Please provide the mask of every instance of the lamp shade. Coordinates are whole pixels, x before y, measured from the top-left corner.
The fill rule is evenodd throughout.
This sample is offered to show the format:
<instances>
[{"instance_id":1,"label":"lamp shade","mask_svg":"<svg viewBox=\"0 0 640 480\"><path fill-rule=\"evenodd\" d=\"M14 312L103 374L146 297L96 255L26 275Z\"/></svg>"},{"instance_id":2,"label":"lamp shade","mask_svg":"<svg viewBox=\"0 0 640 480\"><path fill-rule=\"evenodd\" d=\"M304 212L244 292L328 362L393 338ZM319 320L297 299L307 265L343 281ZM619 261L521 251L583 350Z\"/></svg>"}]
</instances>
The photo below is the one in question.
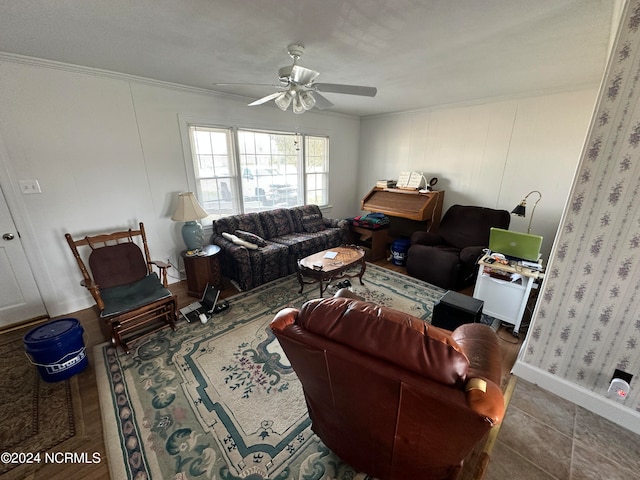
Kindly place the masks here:
<instances>
[{"instance_id":1,"label":"lamp shade","mask_svg":"<svg viewBox=\"0 0 640 480\"><path fill-rule=\"evenodd\" d=\"M175 221L181 221L185 222L182 228L182 234L187 250L193 250L202 249L204 244L204 236L202 226L196 221L209 215L200 205L192 192L185 192L178 195L178 204L173 216L171 218Z\"/></svg>"},{"instance_id":2,"label":"lamp shade","mask_svg":"<svg viewBox=\"0 0 640 480\"><path fill-rule=\"evenodd\" d=\"M309 92L305 91L300 94L300 98L302 105L305 110L309 110L313 108L315 105L316 101L313 95Z\"/></svg>"},{"instance_id":3,"label":"lamp shade","mask_svg":"<svg viewBox=\"0 0 640 480\"><path fill-rule=\"evenodd\" d=\"M305 112L306 111L300 97L300 95L296 95L293 100L293 103L292 108L294 113L297 114L301 114Z\"/></svg>"},{"instance_id":4,"label":"lamp shade","mask_svg":"<svg viewBox=\"0 0 640 480\"><path fill-rule=\"evenodd\" d=\"M531 226L536 207L539 201L541 200L542 196L540 192L535 190L528 193L523 199L511 212L511 214L516 215L522 217L526 217L526 202L529 196L534 193L538 195L538 198L535 203L532 210L528 227L527 233L531 233Z\"/></svg>"},{"instance_id":5,"label":"lamp shade","mask_svg":"<svg viewBox=\"0 0 640 480\"><path fill-rule=\"evenodd\" d=\"M288 92L284 92L277 97L276 96L275 102L276 104L281 110L286 111L289 106L290 105L292 100L292 96Z\"/></svg>"},{"instance_id":6,"label":"lamp shade","mask_svg":"<svg viewBox=\"0 0 640 480\"><path fill-rule=\"evenodd\" d=\"M526 208L525 204L521 203L515 207L511 212L511 214L516 215L521 217L525 217L526 215Z\"/></svg>"},{"instance_id":7,"label":"lamp shade","mask_svg":"<svg viewBox=\"0 0 640 480\"><path fill-rule=\"evenodd\" d=\"M175 221L193 221L205 218L209 215L199 204L193 192L184 192L178 194L178 204L174 213L171 219Z\"/></svg>"}]
</instances>

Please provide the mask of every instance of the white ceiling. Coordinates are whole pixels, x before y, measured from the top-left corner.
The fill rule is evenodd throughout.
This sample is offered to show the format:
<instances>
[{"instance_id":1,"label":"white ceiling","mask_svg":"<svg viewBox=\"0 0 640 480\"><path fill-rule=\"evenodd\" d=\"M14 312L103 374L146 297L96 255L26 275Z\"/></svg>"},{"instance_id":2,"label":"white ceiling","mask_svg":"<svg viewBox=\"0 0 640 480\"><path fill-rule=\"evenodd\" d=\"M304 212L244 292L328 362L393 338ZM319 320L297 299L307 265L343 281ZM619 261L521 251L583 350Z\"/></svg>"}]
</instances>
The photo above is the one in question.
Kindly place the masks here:
<instances>
[{"instance_id":1,"label":"white ceiling","mask_svg":"<svg viewBox=\"0 0 640 480\"><path fill-rule=\"evenodd\" d=\"M277 84L277 68L291 64L285 46L298 42L307 48L300 64L320 72L319 82L377 86L379 94L374 98L325 93L335 105L332 111L364 116L441 105L574 89L598 84L604 70L615 12L620 0L266 0L0 0L0 52L41 58L97 68L184 85L245 95L250 102L275 90L267 87L213 87L213 83L239 82ZM272 103L250 108L274 108Z\"/></svg>"}]
</instances>

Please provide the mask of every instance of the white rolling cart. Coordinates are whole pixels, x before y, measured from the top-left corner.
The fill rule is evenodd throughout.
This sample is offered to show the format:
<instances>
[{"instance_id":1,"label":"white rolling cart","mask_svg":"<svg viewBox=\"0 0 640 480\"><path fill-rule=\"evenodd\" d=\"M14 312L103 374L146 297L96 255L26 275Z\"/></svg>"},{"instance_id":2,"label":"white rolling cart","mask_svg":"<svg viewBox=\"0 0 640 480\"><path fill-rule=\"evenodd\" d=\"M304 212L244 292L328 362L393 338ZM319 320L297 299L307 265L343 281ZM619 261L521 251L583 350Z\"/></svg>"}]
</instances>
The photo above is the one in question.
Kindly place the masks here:
<instances>
[{"instance_id":1,"label":"white rolling cart","mask_svg":"<svg viewBox=\"0 0 640 480\"><path fill-rule=\"evenodd\" d=\"M474 291L473 297L484 301L483 313L508 323L514 325L513 334L517 336L520 328L524 312L535 280L543 278L544 273L536 269L528 268L513 262L506 264L495 262L491 263L490 255L485 255L478 261L479 269ZM517 275L518 280L512 281L512 275Z\"/></svg>"}]
</instances>

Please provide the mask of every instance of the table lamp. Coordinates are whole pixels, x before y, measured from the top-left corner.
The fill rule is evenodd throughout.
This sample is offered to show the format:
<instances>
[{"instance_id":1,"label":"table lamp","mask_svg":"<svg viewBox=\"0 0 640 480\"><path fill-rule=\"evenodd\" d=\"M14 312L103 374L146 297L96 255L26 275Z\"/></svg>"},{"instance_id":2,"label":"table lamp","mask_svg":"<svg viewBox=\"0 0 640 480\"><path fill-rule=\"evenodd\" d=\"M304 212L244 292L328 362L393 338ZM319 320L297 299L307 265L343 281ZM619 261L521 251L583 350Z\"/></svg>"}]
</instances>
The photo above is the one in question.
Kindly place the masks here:
<instances>
[{"instance_id":1,"label":"table lamp","mask_svg":"<svg viewBox=\"0 0 640 480\"><path fill-rule=\"evenodd\" d=\"M531 225L533 217L537 204L542 198L540 191L535 190L528 193L520 203L520 204L515 207L511 212L511 214L516 215L522 217L526 217L526 201L529 196L534 193L537 193L539 197L535 203L532 210L528 227L527 233L531 233Z\"/></svg>"},{"instance_id":2,"label":"table lamp","mask_svg":"<svg viewBox=\"0 0 640 480\"><path fill-rule=\"evenodd\" d=\"M204 241L203 229L198 220L206 217L209 215L199 204L193 192L184 192L178 194L178 204L174 213L171 219L175 221L180 221L185 222L182 228L182 236L188 250L203 249Z\"/></svg>"}]
</instances>

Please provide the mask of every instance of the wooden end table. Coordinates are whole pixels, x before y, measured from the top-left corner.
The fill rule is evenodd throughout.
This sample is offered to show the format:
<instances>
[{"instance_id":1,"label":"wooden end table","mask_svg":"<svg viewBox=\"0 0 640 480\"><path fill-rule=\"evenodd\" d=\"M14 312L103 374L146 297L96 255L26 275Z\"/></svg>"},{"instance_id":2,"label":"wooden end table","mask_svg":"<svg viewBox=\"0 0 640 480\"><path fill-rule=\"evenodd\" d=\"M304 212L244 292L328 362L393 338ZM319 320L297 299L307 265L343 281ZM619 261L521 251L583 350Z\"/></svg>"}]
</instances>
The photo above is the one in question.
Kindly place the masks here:
<instances>
[{"instance_id":1,"label":"wooden end table","mask_svg":"<svg viewBox=\"0 0 640 480\"><path fill-rule=\"evenodd\" d=\"M365 252L360 246L349 245L327 249L298 260L296 274L301 287L298 293L302 293L305 284L309 284L320 283L320 297L322 297L325 290L332 281L343 278L353 278L358 277L361 285L364 285L362 277L366 269ZM349 272L359 266L359 271L353 272Z\"/></svg>"},{"instance_id":2,"label":"wooden end table","mask_svg":"<svg viewBox=\"0 0 640 480\"><path fill-rule=\"evenodd\" d=\"M191 296L201 298L208 283L222 290L222 281L218 255L221 250L219 246L215 245L205 245L199 254L191 255L187 255L186 251L180 252L184 263L187 285L187 293Z\"/></svg>"},{"instance_id":3,"label":"wooden end table","mask_svg":"<svg viewBox=\"0 0 640 480\"><path fill-rule=\"evenodd\" d=\"M377 229L370 229L354 225L350 225L350 232L354 237L358 236L354 243L362 243L370 245L371 261L376 261L386 257L387 255L387 243L389 242L389 238L388 234L389 230L389 226Z\"/></svg>"}]
</instances>

